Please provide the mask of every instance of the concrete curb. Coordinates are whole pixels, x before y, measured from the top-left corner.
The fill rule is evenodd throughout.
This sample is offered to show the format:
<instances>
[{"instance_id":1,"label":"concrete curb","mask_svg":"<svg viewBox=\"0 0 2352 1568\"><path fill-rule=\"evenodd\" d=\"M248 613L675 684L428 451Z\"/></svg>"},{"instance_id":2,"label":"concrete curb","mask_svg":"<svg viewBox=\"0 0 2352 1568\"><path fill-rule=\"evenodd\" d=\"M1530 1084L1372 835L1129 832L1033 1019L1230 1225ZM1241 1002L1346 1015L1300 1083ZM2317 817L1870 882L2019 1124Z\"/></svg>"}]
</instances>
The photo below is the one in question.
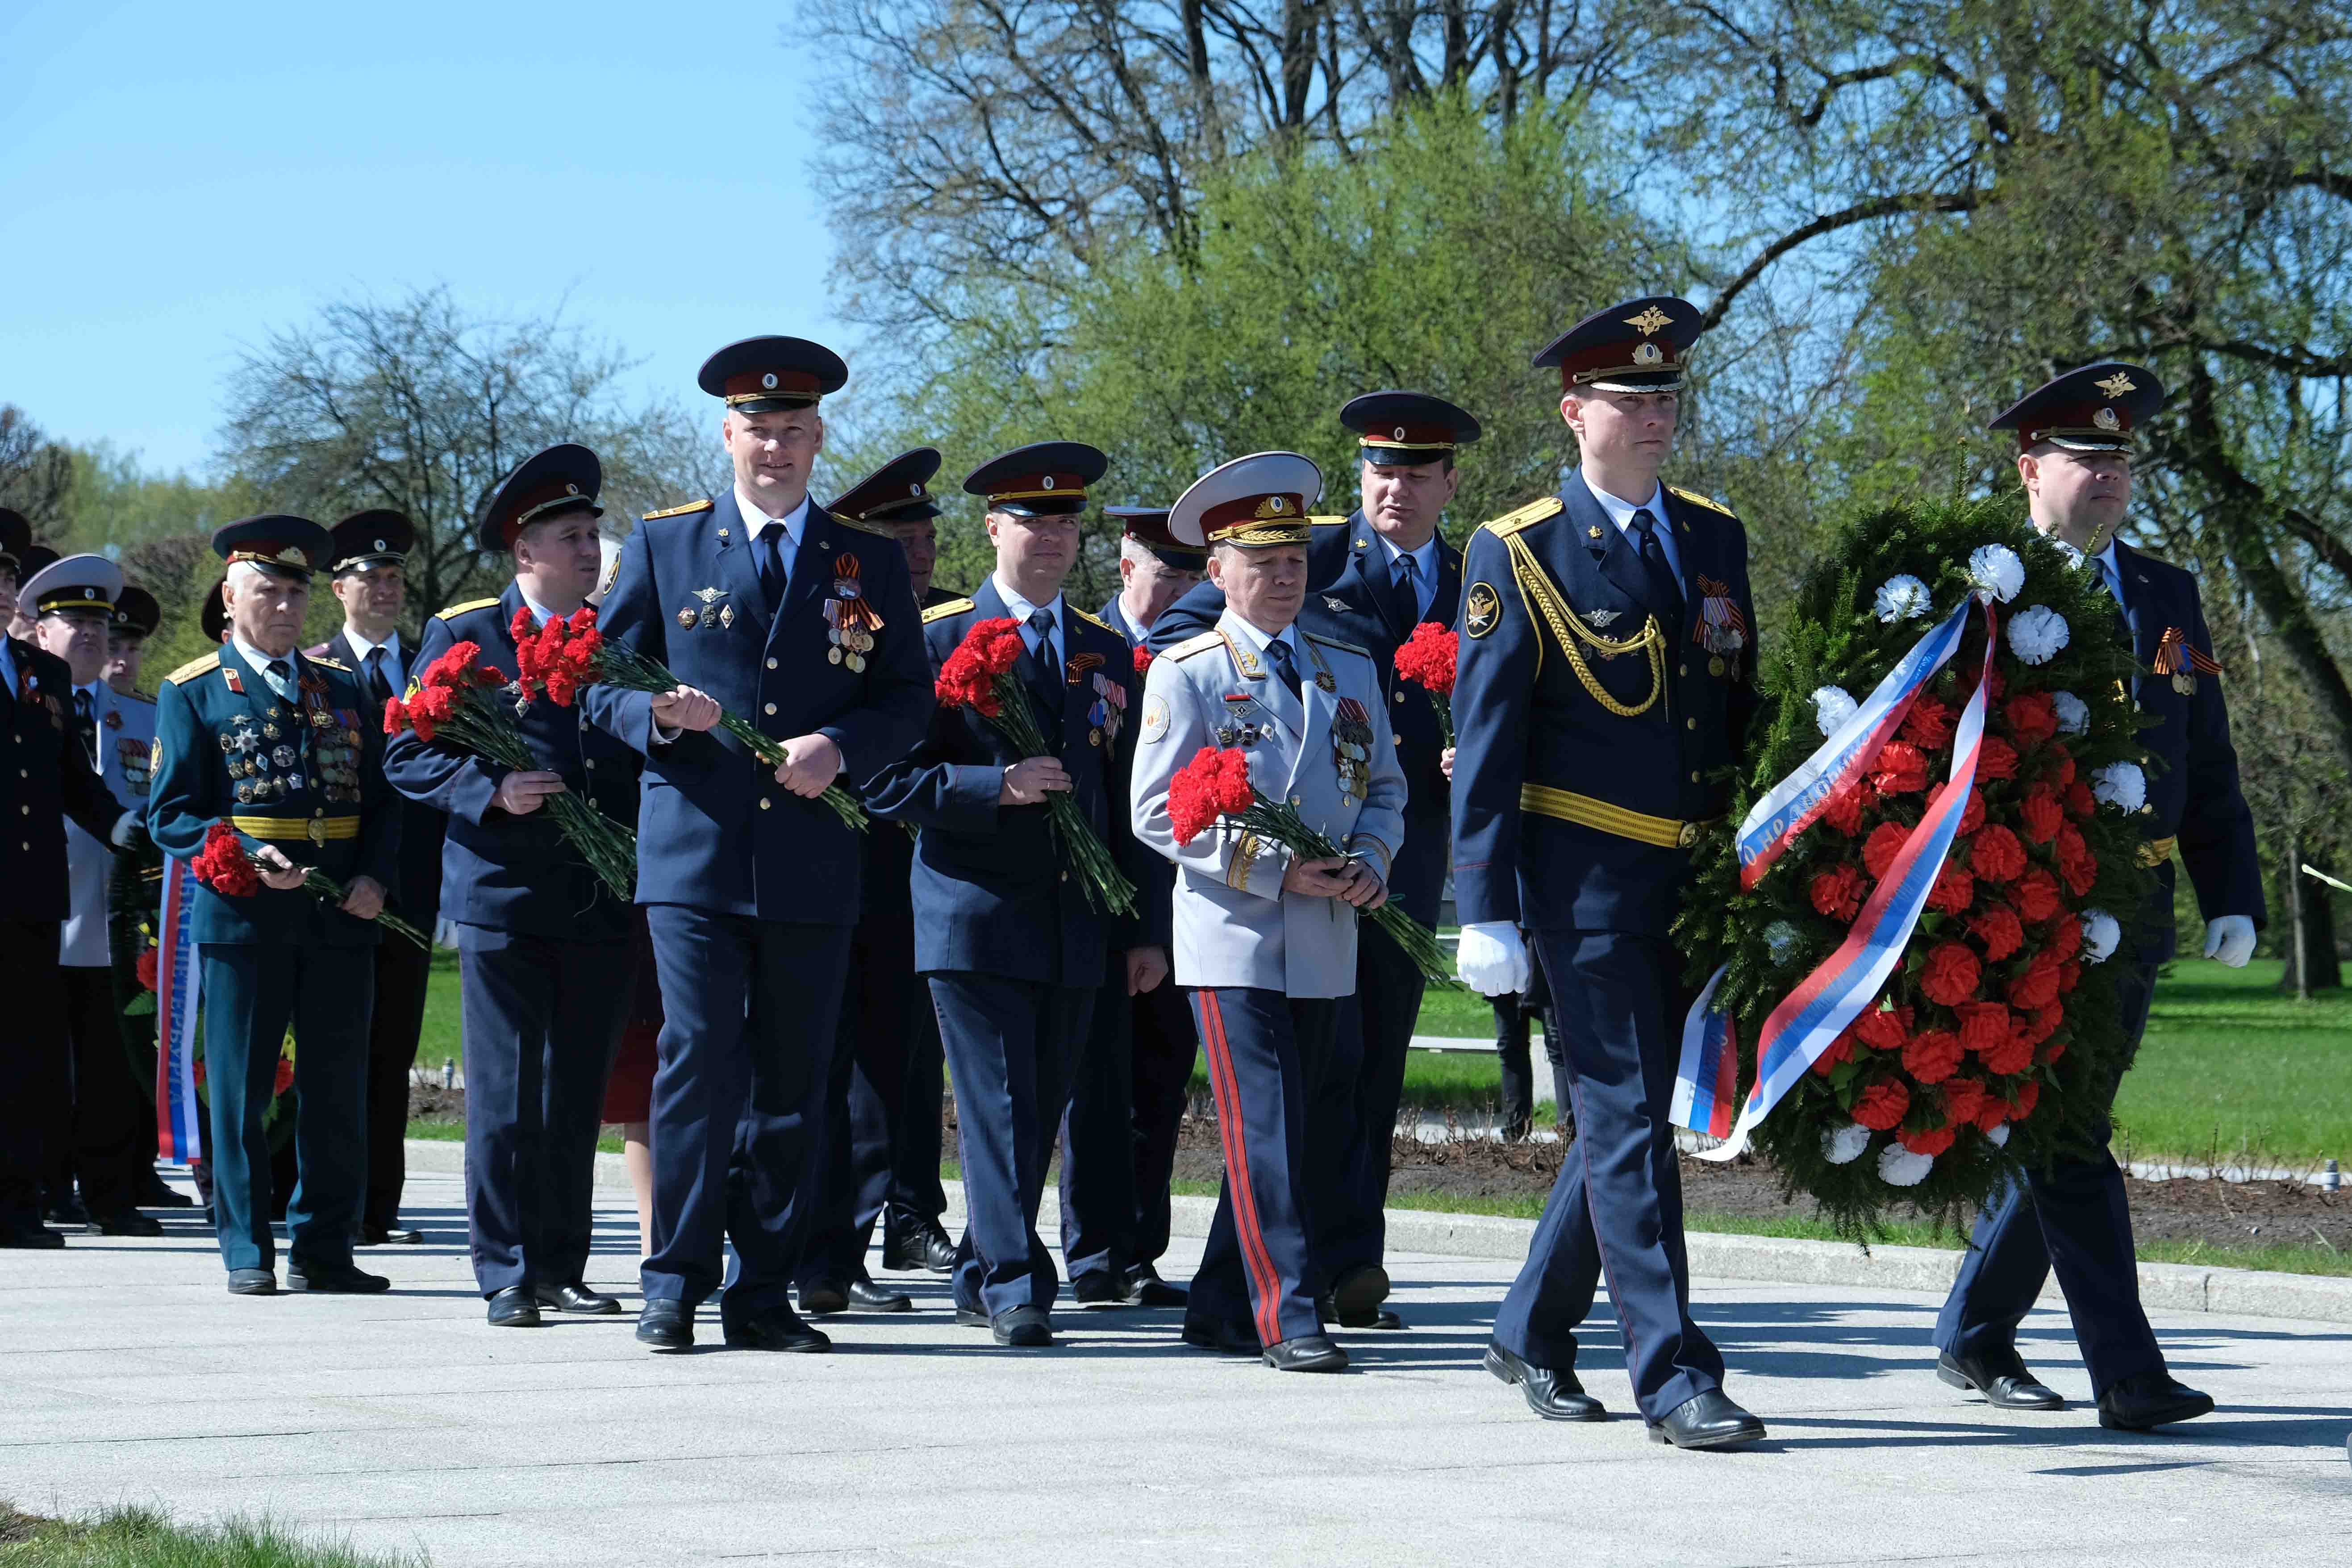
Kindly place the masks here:
<instances>
[{"instance_id":1,"label":"concrete curb","mask_svg":"<svg viewBox=\"0 0 2352 1568\"><path fill-rule=\"evenodd\" d=\"M1685 1238L1693 1279L1946 1293L1964 1256L1958 1249L1887 1246L1863 1248L1844 1243L1693 1231ZM2352 1279L2143 1261L2137 1267L2142 1301L2152 1310L2352 1323ZM1391 1208L1386 1214L1388 1251L1520 1262L1531 1246L1535 1222L1497 1216ZM463 1169L463 1145L455 1142L410 1139L404 1143L411 1170L454 1174ZM1171 1231L1192 1238L1207 1235L1216 1200L1181 1194L1172 1200ZM631 1190L622 1155L599 1152L595 1183L600 1189ZM1048 1190L1040 1207L1039 1231L1050 1239L1059 1228L1057 1194ZM961 1184L948 1184L950 1220L963 1218ZM2064 1302L2053 1281L2042 1293L2041 1304L2059 1308Z\"/></svg>"}]
</instances>

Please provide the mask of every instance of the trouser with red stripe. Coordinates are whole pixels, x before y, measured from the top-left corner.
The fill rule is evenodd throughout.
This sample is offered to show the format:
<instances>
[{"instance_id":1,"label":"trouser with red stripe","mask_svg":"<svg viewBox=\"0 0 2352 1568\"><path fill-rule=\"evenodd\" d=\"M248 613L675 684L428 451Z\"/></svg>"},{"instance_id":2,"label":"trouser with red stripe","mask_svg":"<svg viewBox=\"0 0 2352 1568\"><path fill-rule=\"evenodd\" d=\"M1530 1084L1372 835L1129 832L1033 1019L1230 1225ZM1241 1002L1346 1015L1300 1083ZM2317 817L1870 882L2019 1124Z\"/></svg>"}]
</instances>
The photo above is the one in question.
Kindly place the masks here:
<instances>
[{"instance_id":1,"label":"trouser with red stripe","mask_svg":"<svg viewBox=\"0 0 2352 1568\"><path fill-rule=\"evenodd\" d=\"M1305 1175L1307 1106L1334 1048L1339 1013L1336 998L1295 999L1264 988L1206 988L1190 993L1218 1112L1226 1174L1200 1267L1192 1283L1188 1315L1250 1324L1262 1343L1270 1343L1321 1332L1308 1253L1309 1219Z\"/></svg>"}]
</instances>

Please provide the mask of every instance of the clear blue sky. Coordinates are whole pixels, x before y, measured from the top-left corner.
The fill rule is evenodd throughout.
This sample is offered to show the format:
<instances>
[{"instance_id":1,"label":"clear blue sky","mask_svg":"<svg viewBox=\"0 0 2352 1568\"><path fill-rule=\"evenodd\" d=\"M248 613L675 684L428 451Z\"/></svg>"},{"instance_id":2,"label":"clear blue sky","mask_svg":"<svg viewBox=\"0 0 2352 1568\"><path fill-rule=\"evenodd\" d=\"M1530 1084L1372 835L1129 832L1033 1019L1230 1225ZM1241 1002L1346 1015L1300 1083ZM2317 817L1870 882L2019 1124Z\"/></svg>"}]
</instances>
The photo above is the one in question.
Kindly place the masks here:
<instances>
[{"instance_id":1,"label":"clear blue sky","mask_svg":"<svg viewBox=\"0 0 2352 1568\"><path fill-rule=\"evenodd\" d=\"M831 243L810 188L816 85L809 55L783 42L793 6L420 0L391 6L0 0L0 392L56 437L136 449L152 468L203 470L213 448L224 381L239 351L338 297L446 281L462 303L493 312L540 312L568 294L567 317L646 360L637 381L693 398L692 374L712 348L764 331L814 336L856 357L824 286Z\"/></svg>"}]
</instances>

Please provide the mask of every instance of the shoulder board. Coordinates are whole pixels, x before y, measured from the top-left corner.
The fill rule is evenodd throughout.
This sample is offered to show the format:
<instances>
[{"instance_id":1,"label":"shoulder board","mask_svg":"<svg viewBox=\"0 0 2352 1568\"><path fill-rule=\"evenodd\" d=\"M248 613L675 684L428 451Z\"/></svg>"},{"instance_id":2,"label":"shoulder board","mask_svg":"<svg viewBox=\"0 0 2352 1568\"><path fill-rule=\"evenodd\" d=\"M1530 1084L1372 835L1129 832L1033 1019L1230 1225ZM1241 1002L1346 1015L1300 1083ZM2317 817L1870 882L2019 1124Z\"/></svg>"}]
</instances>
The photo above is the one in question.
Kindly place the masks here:
<instances>
[{"instance_id":1,"label":"shoulder board","mask_svg":"<svg viewBox=\"0 0 2352 1568\"><path fill-rule=\"evenodd\" d=\"M927 625L938 620L964 613L974 607L974 601L968 597L961 597L932 605L922 612L923 621Z\"/></svg>"},{"instance_id":2,"label":"shoulder board","mask_svg":"<svg viewBox=\"0 0 2352 1568\"><path fill-rule=\"evenodd\" d=\"M1345 515L1310 515L1307 520L1312 527L1333 527L1345 525L1349 520Z\"/></svg>"},{"instance_id":3,"label":"shoulder board","mask_svg":"<svg viewBox=\"0 0 2352 1568\"><path fill-rule=\"evenodd\" d=\"M1563 510L1563 503L1558 495L1546 497L1517 509L1499 518L1488 521L1481 526L1484 530L1500 536L1507 536L1554 516Z\"/></svg>"},{"instance_id":4,"label":"shoulder board","mask_svg":"<svg viewBox=\"0 0 2352 1568\"><path fill-rule=\"evenodd\" d=\"M837 514L829 514L834 522L845 529L871 536L896 539L887 530L879 526L855 520Z\"/></svg>"},{"instance_id":5,"label":"shoulder board","mask_svg":"<svg viewBox=\"0 0 2352 1568\"><path fill-rule=\"evenodd\" d=\"M1671 494L1693 504L1726 516L1735 516L1731 509L1708 496L1675 486L1666 486Z\"/></svg>"},{"instance_id":6,"label":"shoulder board","mask_svg":"<svg viewBox=\"0 0 2352 1568\"><path fill-rule=\"evenodd\" d=\"M1224 646L1224 637L1222 632L1213 629L1196 635L1169 647L1161 657L1180 660L1210 649Z\"/></svg>"},{"instance_id":7,"label":"shoulder board","mask_svg":"<svg viewBox=\"0 0 2352 1568\"><path fill-rule=\"evenodd\" d=\"M158 705L158 698L153 694L135 689L128 696L128 700L135 700L152 707Z\"/></svg>"},{"instance_id":8,"label":"shoulder board","mask_svg":"<svg viewBox=\"0 0 2352 1568\"><path fill-rule=\"evenodd\" d=\"M331 658L306 656L310 663L344 674L353 674L351 667Z\"/></svg>"},{"instance_id":9,"label":"shoulder board","mask_svg":"<svg viewBox=\"0 0 2352 1568\"><path fill-rule=\"evenodd\" d=\"M1118 635L1108 623L1091 614L1068 604L1066 599L1066 605L1076 618L1101 630Z\"/></svg>"},{"instance_id":10,"label":"shoulder board","mask_svg":"<svg viewBox=\"0 0 2352 1568\"><path fill-rule=\"evenodd\" d=\"M642 514L642 520L649 521L675 516L684 515L713 508L714 503L709 498L700 500Z\"/></svg>"},{"instance_id":11,"label":"shoulder board","mask_svg":"<svg viewBox=\"0 0 2352 1568\"><path fill-rule=\"evenodd\" d=\"M177 685L210 672L220 665L220 656L216 651L200 657L177 668L164 679L167 685Z\"/></svg>"},{"instance_id":12,"label":"shoulder board","mask_svg":"<svg viewBox=\"0 0 2352 1568\"><path fill-rule=\"evenodd\" d=\"M1360 656L1370 661L1372 657L1370 650L1360 645L1301 630L1309 641Z\"/></svg>"},{"instance_id":13,"label":"shoulder board","mask_svg":"<svg viewBox=\"0 0 2352 1568\"><path fill-rule=\"evenodd\" d=\"M496 596L468 601L449 606L437 614L436 618L446 621L462 615L487 607L495 606L499 601Z\"/></svg>"}]
</instances>

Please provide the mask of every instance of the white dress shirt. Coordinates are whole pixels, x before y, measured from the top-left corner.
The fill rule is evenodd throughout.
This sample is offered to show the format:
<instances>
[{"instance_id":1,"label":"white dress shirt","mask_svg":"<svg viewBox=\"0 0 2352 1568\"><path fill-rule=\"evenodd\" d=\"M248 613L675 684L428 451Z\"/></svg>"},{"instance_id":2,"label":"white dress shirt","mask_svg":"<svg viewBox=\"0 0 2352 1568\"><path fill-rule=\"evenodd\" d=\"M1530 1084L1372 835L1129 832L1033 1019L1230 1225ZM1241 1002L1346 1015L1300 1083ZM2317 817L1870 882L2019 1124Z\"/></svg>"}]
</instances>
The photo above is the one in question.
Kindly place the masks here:
<instances>
[{"instance_id":1,"label":"white dress shirt","mask_svg":"<svg viewBox=\"0 0 2352 1568\"><path fill-rule=\"evenodd\" d=\"M1641 502L1627 502L1587 479L1588 487L1638 555L1641 542L1633 528L1633 517L1637 510L1648 510L1654 522L1654 531L1668 566L1678 583L1682 576L1678 554L1671 529L1662 484L1654 484L1651 497Z\"/></svg>"},{"instance_id":2,"label":"white dress shirt","mask_svg":"<svg viewBox=\"0 0 2352 1568\"><path fill-rule=\"evenodd\" d=\"M1021 624L1021 634L1024 647L1034 655L1039 656L1049 668L1061 668L1059 653L1068 647L1063 596L1058 593L1049 604L1038 605L1028 601L1006 583L1000 574L991 578L1010 616ZM1052 623L1052 645L1040 654L1037 633L1028 625L1029 617L1041 608L1048 613Z\"/></svg>"}]
</instances>

